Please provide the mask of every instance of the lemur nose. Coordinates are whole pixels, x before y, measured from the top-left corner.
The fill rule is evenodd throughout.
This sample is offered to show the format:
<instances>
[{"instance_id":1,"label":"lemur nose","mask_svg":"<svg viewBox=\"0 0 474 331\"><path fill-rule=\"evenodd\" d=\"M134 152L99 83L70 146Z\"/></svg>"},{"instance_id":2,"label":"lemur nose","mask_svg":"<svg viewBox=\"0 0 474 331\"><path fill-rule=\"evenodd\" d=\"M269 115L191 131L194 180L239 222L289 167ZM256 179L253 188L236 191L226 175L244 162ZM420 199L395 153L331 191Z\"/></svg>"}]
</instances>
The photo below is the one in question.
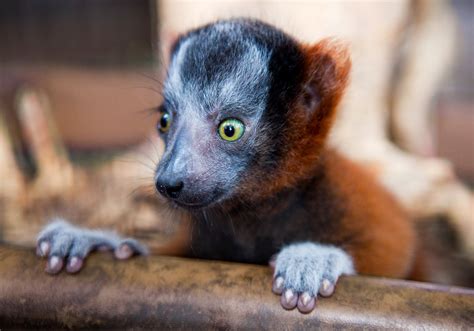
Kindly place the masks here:
<instances>
[{"instance_id":1,"label":"lemur nose","mask_svg":"<svg viewBox=\"0 0 474 331\"><path fill-rule=\"evenodd\" d=\"M184 184L182 181L180 181L172 183L168 183L158 180L156 183L156 187L158 191L161 194L166 197L168 197L172 199L176 199L180 196L179 195L183 188Z\"/></svg>"}]
</instances>

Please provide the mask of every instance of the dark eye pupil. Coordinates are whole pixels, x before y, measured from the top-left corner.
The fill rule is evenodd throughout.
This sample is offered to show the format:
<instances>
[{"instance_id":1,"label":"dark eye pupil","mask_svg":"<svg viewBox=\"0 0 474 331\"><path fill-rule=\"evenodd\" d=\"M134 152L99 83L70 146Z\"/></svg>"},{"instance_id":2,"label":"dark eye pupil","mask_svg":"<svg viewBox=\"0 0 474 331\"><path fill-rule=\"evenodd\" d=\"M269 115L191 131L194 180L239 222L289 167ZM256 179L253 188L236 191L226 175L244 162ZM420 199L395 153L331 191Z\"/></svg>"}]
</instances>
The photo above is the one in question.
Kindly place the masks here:
<instances>
[{"instance_id":1,"label":"dark eye pupil","mask_svg":"<svg viewBox=\"0 0 474 331\"><path fill-rule=\"evenodd\" d=\"M226 125L224 128L224 134L228 137L233 137L235 133L235 129L234 126L230 125Z\"/></svg>"},{"instance_id":2,"label":"dark eye pupil","mask_svg":"<svg viewBox=\"0 0 474 331\"><path fill-rule=\"evenodd\" d=\"M162 128L166 128L168 124L168 116L169 115L165 114L161 117L160 121L160 125Z\"/></svg>"}]
</instances>

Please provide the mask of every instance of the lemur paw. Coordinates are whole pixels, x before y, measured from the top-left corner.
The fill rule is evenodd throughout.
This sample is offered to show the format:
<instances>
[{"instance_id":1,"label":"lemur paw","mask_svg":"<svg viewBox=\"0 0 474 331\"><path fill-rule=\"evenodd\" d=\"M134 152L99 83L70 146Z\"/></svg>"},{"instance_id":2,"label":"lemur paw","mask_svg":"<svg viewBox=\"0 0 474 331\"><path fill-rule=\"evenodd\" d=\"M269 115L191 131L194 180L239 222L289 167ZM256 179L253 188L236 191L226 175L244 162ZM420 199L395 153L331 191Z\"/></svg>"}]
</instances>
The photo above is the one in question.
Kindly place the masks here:
<instances>
[{"instance_id":1,"label":"lemur paw","mask_svg":"<svg viewBox=\"0 0 474 331\"><path fill-rule=\"evenodd\" d=\"M290 310L296 307L302 313L309 313L314 309L318 292L322 297L327 297L333 294L337 280L343 274L355 274L353 263L351 257L341 249L333 246L323 245L308 242L290 245L282 249L280 253L270 263L274 268L273 292L281 296L281 304L283 308Z\"/></svg>"},{"instance_id":2,"label":"lemur paw","mask_svg":"<svg viewBox=\"0 0 474 331\"><path fill-rule=\"evenodd\" d=\"M38 237L36 251L38 256L43 257L48 257L48 261L46 271L51 274L55 274L59 272L66 266L66 271L70 273L77 273L83 266L85 258L94 250L109 251L113 250L116 258L121 259L127 259L136 254L147 255L147 249L135 240L130 238L124 239L120 237L112 232L97 230L92 230L76 227L62 220L58 220L46 226L40 233Z\"/></svg>"}]
</instances>

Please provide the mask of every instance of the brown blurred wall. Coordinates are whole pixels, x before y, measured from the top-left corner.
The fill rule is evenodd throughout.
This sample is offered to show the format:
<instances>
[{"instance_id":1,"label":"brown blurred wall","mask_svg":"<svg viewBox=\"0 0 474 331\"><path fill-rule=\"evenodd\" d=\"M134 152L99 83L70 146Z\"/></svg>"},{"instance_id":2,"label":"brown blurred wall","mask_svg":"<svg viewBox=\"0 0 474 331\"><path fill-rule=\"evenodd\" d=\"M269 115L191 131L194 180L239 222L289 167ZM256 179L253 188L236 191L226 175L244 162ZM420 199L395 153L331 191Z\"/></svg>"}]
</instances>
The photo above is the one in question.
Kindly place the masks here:
<instances>
[{"instance_id":1,"label":"brown blurred wall","mask_svg":"<svg viewBox=\"0 0 474 331\"><path fill-rule=\"evenodd\" d=\"M458 18L458 38L457 43L458 49L451 74L447 77L433 106L436 125L435 132L439 155L452 161L458 173L472 185L474 185L474 60L474 0L453 0L452 3Z\"/></svg>"},{"instance_id":2,"label":"brown blurred wall","mask_svg":"<svg viewBox=\"0 0 474 331\"><path fill-rule=\"evenodd\" d=\"M160 78L155 68L129 68L125 70L97 69L61 66L63 67L7 69L14 71L17 76L43 88L48 94L62 134L67 144L73 148L90 149L117 147L133 144L143 139L154 128L154 117L147 111L160 103L159 83L153 81ZM447 79L433 105L436 136L439 154L454 162L456 169L463 178L474 182L474 77L474 66L472 62L474 46L474 28L473 24L474 2L469 0L454 0L453 4L458 15L459 23L459 50L452 75ZM159 59L166 57L159 53Z\"/></svg>"}]
</instances>

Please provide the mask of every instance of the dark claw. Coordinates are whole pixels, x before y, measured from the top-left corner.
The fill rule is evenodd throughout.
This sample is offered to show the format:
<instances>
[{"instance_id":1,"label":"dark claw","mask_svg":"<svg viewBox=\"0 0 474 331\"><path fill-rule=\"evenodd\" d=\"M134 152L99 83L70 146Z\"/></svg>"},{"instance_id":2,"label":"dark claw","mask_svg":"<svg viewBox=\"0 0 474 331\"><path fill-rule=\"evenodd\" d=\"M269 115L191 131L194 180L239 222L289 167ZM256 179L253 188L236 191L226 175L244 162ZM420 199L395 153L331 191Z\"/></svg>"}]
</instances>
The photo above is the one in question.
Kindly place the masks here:
<instances>
[{"instance_id":1,"label":"dark claw","mask_svg":"<svg viewBox=\"0 0 474 331\"><path fill-rule=\"evenodd\" d=\"M311 296L308 292L303 292L299 297L297 305L298 309L301 313L309 313L315 308L316 302L315 297Z\"/></svg>"},{"instance_id":2,"label":"dark claw","mask_svg":"<svg viewBox=\"0 0 474 331\"><path fill-rule=\"evenodd\" d=\"M282 294L284 287L284 279L281 277L276 277L273 282L273 284L272 289L273 293L280 295Z\"/></svg>"},{"instance_id":3,"label":"dark claw","mask_svg":"<svg viewBox=\"0 0 474 331\"><path fill-rule=\"evenodd\" d=\"M298 295L294 291L290 289L286 289L281 296L281 304L284 309L290 310L294 309L297 305L298 299Z\"/></svg>"},{"instance_id":4,"label":"dark claw","mask_svg":"<svg viewBox=\"0 0 474 331\"><path fill-rule=\"evenodd\" d=\"M335 287L334 283L331 282L327 279L323 279L319 290L319 294L324 297L328 297L332 295L334 293Z\"/></svg>"},{"instance_id":5,"label":"dark claw","mask_svg":"<svg viewBox=\"0 0 474 331\"><path fill-rule=\"evenodd\" d=\"M46 269L46 272L52 274L56 274L62 270L64 264L63 259L57 256L51 256L48 261Z\"/></svg>"},{"instance_id":6,"label":"dark claw","mask_svg":"<svg viewBox=\"0 0 474 331\"><path fill-rule=\"evenodd\" d=\"M82 268L83 264L83 259L80 258L76 256L74 256L69 259L66 267L66 271L69 273L76 273Z\"/></svg>"}]
</instances>

